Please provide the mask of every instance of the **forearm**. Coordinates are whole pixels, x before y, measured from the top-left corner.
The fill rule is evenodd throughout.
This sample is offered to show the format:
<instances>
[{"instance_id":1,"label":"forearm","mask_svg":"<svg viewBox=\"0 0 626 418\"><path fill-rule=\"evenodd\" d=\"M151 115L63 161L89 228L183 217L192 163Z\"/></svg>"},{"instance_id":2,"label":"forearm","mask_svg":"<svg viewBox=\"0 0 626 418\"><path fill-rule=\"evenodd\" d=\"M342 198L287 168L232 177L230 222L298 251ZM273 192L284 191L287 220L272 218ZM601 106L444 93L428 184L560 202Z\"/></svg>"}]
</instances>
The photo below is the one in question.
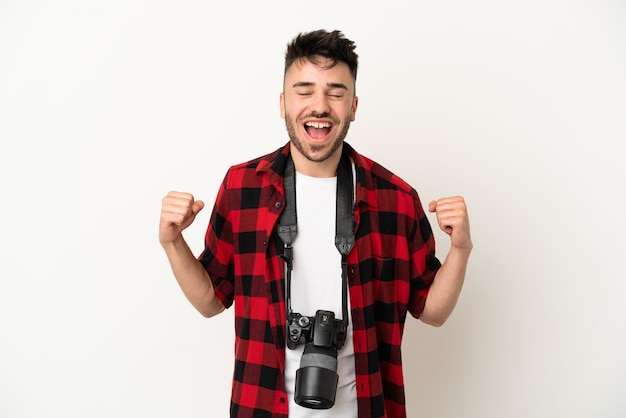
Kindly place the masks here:
<instances>
[{"instance_id":1,"label":"forearm","mask_svg":"<svg viewBox=\"0 0 626 418\"><path fill-rule=\"evenodd\" d=\"M420 320L430 325L436 326L440 326L444 324L453 311L456 305L462 289L471 248L459 248L452 246L444 262L436 274L435 278L430 288L426 301L424 310L420 316Z\"/></svg>"},{"instance_id":2,"label":"forearm","mask_svg":"<svg viewBox=\"0 0 626 418\"><path fill-rule=\"evenodd\" d=\"M182 237L170 243L162 244L171 266L173 273L183 292L192 305L205 317L211 317L221 312L225 309L223 305L216 295L210 278L207 272L199 261L193 254L187 244Z\"/></svg>"}]
</instances>

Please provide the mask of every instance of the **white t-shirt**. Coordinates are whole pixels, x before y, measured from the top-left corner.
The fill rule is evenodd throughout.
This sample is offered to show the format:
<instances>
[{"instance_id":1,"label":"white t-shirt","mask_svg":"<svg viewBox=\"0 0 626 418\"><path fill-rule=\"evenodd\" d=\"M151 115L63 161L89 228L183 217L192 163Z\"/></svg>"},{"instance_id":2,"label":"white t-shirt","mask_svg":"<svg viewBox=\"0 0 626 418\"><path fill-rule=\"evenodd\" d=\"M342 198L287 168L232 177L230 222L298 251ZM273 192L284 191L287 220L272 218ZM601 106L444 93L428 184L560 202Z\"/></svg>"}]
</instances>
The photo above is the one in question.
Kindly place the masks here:
<instances>
[{"instance_id":1,"label":"white t-shirt","mask_svg":"<svg viewBox=\"0 0 626 418\"><path fill-rule=\"evenodd\" d=\"M291 305L293 311L306 316L315 316L316 310L326 310L334 312L337 319L342 319L342 295L341 256L335 245L336 193L337 178L316 178L305 176L296 172L296 189L297 235L293 243L294 258L291 285ZM289 400L289 418L357 417L357 405L354 354L352 335L352 321L350 317L346 343L338 352L338 361L337 372L339 376L335 404L331 409L317 410L298 406L294 400L295 375L300 366L300 359L305 345L300 343L294 351L286 347L285 378L286 388Z\"/></svg>"}]
</instances>

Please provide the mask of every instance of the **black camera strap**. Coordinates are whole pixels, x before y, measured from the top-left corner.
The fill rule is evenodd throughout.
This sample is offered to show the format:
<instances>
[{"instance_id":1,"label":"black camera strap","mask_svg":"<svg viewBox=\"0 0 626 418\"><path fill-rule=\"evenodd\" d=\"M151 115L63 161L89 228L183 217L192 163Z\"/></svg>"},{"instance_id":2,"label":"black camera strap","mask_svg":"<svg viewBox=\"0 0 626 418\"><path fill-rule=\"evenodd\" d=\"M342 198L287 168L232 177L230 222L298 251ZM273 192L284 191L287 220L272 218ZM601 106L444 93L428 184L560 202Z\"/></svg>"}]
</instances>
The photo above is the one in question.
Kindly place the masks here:
<instances>
[{"instance_id":1,"label":"black camera strap","mask_svg":"<svg viewBox=\"0 0 626 418\"><path fill-rule=\"evenodd\" d=\"M344 149L337 170L336 207L336 226L335 245L341 255L342 285L342 316L341 333L337 342L337 349L341 348L345 342L348 324L348 286L347 271L348 267L347 258L354 245L355 240L354 231L353 204L353 186L352 165ZM286 204L279 220L278 234L284 244L284 251L283 258L287 264L286 281L286 302L287 324L289 323L292 312L291 303L291 275L293 268L293 249L292 244L297 234L296 195L295 180L295 168L291 156L289 156L286 163L284 175L284 181Z\"/></svg>"}]
</instances>

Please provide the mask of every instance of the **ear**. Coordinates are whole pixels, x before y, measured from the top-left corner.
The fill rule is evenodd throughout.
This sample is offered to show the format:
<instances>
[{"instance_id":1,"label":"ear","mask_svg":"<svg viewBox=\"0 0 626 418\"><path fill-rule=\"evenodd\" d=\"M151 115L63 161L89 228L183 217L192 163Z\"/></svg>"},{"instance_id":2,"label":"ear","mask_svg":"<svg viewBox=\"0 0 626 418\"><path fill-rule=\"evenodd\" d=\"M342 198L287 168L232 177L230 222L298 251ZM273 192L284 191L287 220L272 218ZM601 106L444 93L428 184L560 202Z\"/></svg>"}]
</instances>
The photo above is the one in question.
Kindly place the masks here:
<instances>
[{"instance_id":1,"label":"ear","mask_svg":"<svg viewBox=\"0 0 626 418\"><path fill-rule=\"evenodd\" d=\"M359 97L355 96L352 103L350 120L351 122L355 120L356 111L358 106L358 98Z\"/></svg>"},{"instance_id":2,"label":"ear","mask_svg":"<svg viewBox=\"0 0 626 418\"><path fill-rule=\"evenodd\" d=\"M280 117L283 119L285 119L285 113L284 96L284 92L281 92L280 95Z\"/></svg>"}]
</instances>

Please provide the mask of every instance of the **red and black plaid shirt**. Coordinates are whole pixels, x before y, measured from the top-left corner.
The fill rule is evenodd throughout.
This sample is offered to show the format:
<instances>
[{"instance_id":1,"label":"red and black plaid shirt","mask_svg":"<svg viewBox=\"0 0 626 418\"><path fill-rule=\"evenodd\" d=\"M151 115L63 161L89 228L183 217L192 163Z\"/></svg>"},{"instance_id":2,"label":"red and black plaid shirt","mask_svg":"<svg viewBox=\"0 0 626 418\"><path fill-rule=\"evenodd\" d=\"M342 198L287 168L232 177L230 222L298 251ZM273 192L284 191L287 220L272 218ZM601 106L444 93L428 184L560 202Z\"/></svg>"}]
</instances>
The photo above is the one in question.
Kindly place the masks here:
<instances>
[{"instance_id":1,"label":"red and black plaid shirt","mask_svg":"<svg viewBox=\"0 0 626 418\"><path fill-rule=\"evenodd\" d=\"M231 416L241 418L288 417L284 375L286 319L284 298L285 270L282 254L283 245L276 233L277 221L285 204L282 174L290 148L288 144L273 153L230 168L220 188L206 234L205 249L199 258L211 277L218 297L227 308L235 304L235 360L231 404ZM407 310L417 318L423 310L429 287L440 265L436 257L433 234L416 191L399 178L375 162L358 154L348 144L344 145L356 167L355 212L356 243L348 258L349 285L359 417L406 417L401 350L401 343Z\"/></svg>"}]
</instances>

